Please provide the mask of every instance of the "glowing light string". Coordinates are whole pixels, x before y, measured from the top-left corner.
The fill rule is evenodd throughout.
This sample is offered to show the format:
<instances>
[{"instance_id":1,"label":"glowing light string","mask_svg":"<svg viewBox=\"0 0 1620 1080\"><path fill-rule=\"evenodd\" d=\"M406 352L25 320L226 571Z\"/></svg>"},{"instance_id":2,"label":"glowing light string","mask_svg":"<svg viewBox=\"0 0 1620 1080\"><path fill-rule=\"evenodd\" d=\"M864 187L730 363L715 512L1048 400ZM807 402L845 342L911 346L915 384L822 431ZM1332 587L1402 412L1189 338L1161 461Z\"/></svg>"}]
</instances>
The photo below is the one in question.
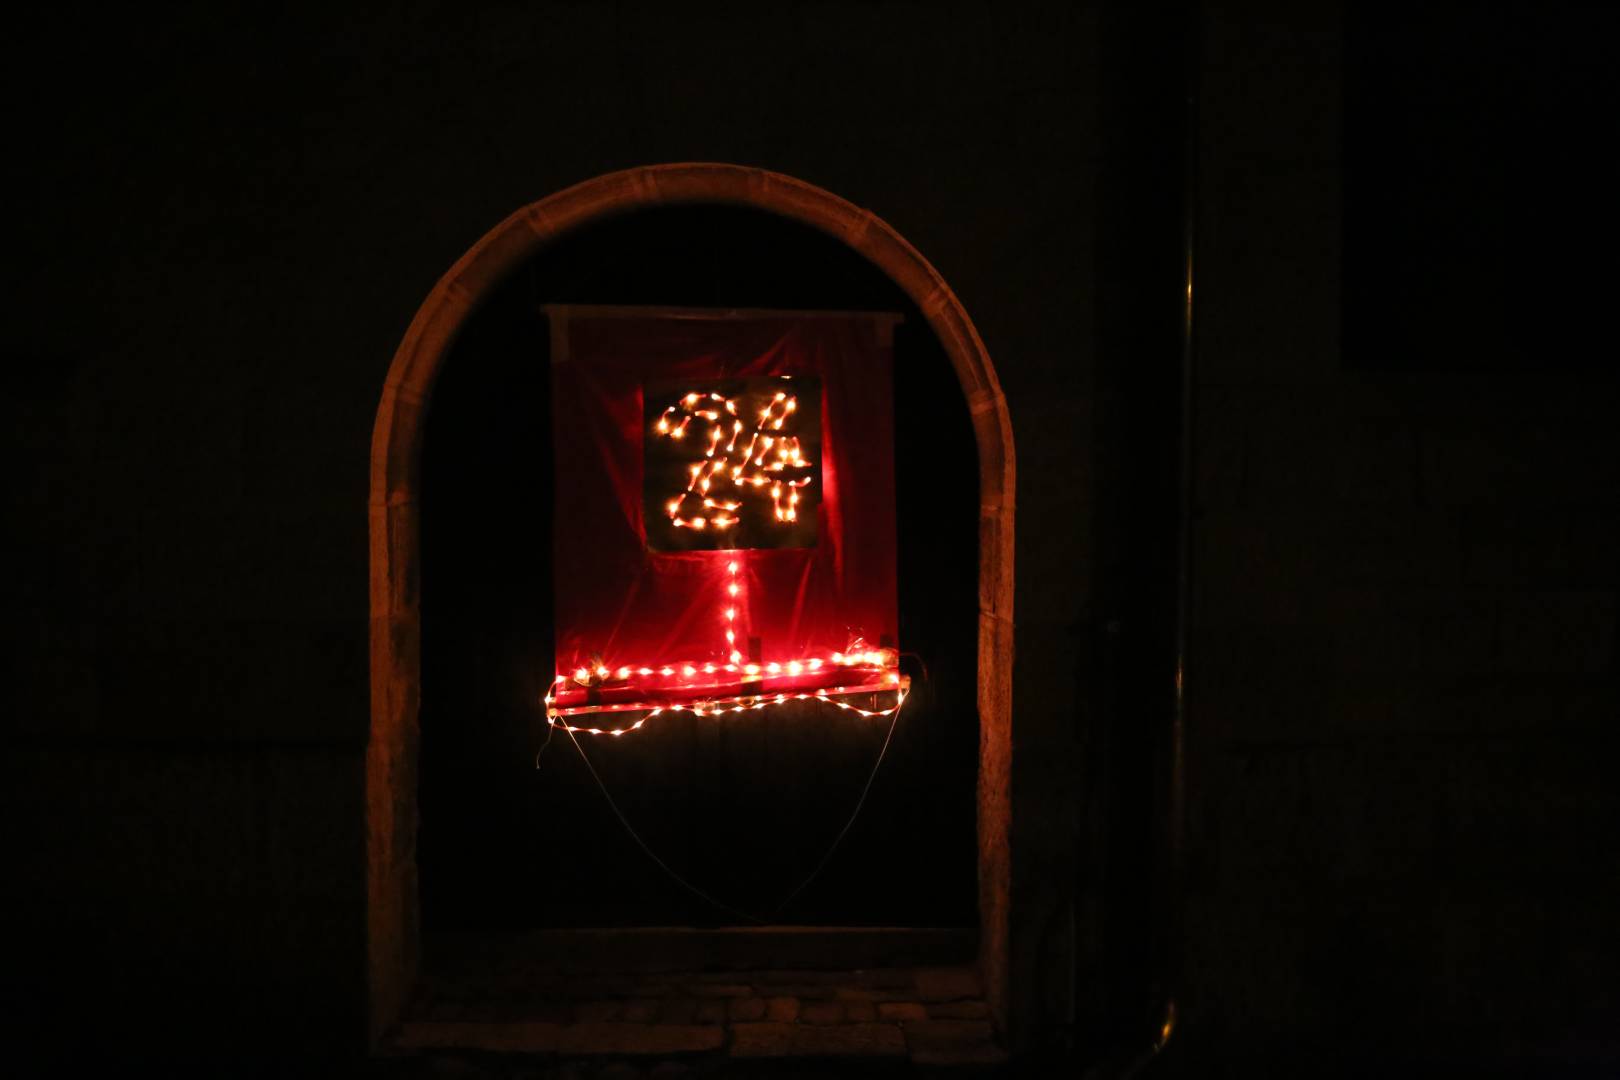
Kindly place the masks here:
<instances>
[{"instance_id":1,"label":"glowing light string","mask_svg":"<svg viewBox=\"0 0 1620 1080\"><path fill-rule=\"evenodd\" d=\"M618 736L641 729L649 720L665 713L686 711L700 717L745 712L797 700L819 700L864 717L896 716L909 690L909 680L898 673L898 655L892 650L871 650L857 638L845 652L794 660L744 663L737 641L738 616L745 605L735 550L727 563L722 612L725 663L690 661L672 663L580 666L570 675L558 675L544 698L548 724L574 734ZM725 530L736 527L743 496L768 486L777 525L796 523L801 490L813 480L798 437L780 434L799 408L795 396L780 390L759 413L751 431L740 417L737 398L693 391L665 409L653 426L653 435L683 442L697 423L704 433L694 438L703 448L703 458L689 466L687 488L664 504L674 527ZM636 677L677 681L676 689L688 693L771 679L814 676L830 665L861 673L855 684L804 691L793 690L731 694L689 704L621 703L558 707L558 691L570 683L590 691ZM624 727L572 725L566 718L573 715L645 711L646 715ZM886 709L862 709L829 696L895 692L895 705ZM687 512L688 502L694 502L702 512ZM734 497L719 494L728 483Z\"/></svg>"},{"instance_id":2,"label":"glowing light string","mask_svg":"<svg viewBox=\"0 0 1620 1080\"><path fill-rule=\"evenodd\" d=\"M750 712L793 701L814 699L866 718L890 717L887 735L852 812L817 865L769 913L773 917L791 904L821 873L849 832L866 801L891 742L911 681L898 672L898 654L892 649L871 650L856 638L846 651L786 661L744 662L737 641L739 611L747 608L735 550L728 560L721 608L726 661L607 666L603 661L556 678L544 697L548 726L547 743L558 728L568 735L607 802L635 843L672 879L699 898L728 913L758 923L765 920L720 901L675 872L636 832L591 764L577 736L581 734L618 737L643 728L648 721L666 713L689 712L699 717ZM768 487L777 526L796 523L801 490L813 483L812 463L804 458L799 438L781 433L798 408L797 398L781 390L758 414L752 429L740 417L737 400L717 393L690 392L664 410L654 425L654 436L683 442L698 422L694 443L703 448L703 458L688 465L686 487L663 505L675 528L727 530L736 528L745 497ZM625 683L633 676L676 681L681 692L722 688L717 676L733 676L725 685L760 685L767 679L815 677L828 667L846 669L856 685L734 694L686 704L611 703L559 708L558 692L570 682L588 690L600 690L612 680ZM619 727L581 726L569 722L570 715L644 711L639 719ZM863 710L831 695L894 693L893 706Z\"/></svg>"},{"instance_id":3,"label":"glowing light string","mask_svg":"<svg viewBox=\"0 0 1620 1080\"><path fill-rule=\"evenodd\" d=\"M737 578L739 563L733 559L728 562L728 573L727 596L724 602L725 636L727 644L729 662L732 667L742 662L742 654L736 647L735 625L737 612L738 597L741 590Z\"/></svg>"},{"instance_id":4,"label":"glowing light string","mask_svg":"<svg viewBox=\"0 0 1620 1080\"><path fill-rule=\"evenodd\" d=\"M654 435L683 442L697 420L705 431L694 440L703 450L703 458L688 465L686 489L665 502L665 511L675 528L730 530L739 523L738 513L748 493L768 487L776 523L796 523L801 490L814 481L797 436L780 434L798 407L796 397L779 390L772 401L758 413L751 430L739 414L737 399L714 393L691 392L664 410L654 425Z\"/></svg>"},{"instance_id":5,"label":"glowing light string","mask_svg":"<svg viewBox=\"0 0 1620 1080\"><path fill-rule=\"evenodd\" d=\"M619 736L641 729L647 721L666 713L690 712L699 717L753 711L796 700L817 700L864 717L884 717L898 713L909 693L909 679L896 673L889 676L890 684L865 687L838 687L803 693L740 696L690 704L671 704L649 708L645 705L624 706L620 711L629 712L647 710L647 714L631 724L616 728L574 725L567 721L565 714L610 711L601 709L557 710L552 704L554 697L547 696L547 722L571 734ZM895 704L889 708L868 710L833 699L833 694L882 693L893 691L896 696Z\"/></svg>"},{"instance_id":6,"label":"glowing light string","mask_svg":"<svg viewBox=\"0 0 1620 1080\"><path fill-rule=\"evenodd\" d=\"M548 724L558 724L571 733L617 736L641 729L646 721L665 713L686 711L700 717L751 711L796 700L819 700L865 717L885 717L899 710L909 690L909 679L897 671L898 655L892 650L860 650L833 654L830 662L860 676L853 684L819 688L812 691L782 691L731 695L687 704L669 704L650 707L643 703L616 703L563 707L557 705L558 690L571 682L586 687L600 686L617 673L622 680L632 674L692 677L723 672L734 675L757 677L767 675L812 673L822 671L828 662L816 657L805 662L739 663L644 667L577 669L572 676L558 675L544 698ZM568 717L575 715L644 711L648 713L632 724L618 728L569 724ZM891 693L898 695L891 708L867 710L833 699L832 695Z\"/></svg>"},{"instance_id":7,"label":"glowing light string","mask_svg":"<svg viewBox=\"0 0 1620 1080\"><path fill-rule=\"evenodd\" d=\"M571 676L559 675L554 684L572 682L582 687L603 686L614 680L625 681L635 674L644 678L656 675L668 678L694 679L699 675L741 674L756 678L762 676L797 676L818 672L830 664L850 668L891 668L895 666L897 654L892 650L853 649L849 652L834 652L827 658L817 657L786 662L754 663L741 663L741 654L737 651L737 660L725 663L705 662L678 662L654 667L646 665L624 665L614 668L601 664L591 667L577 667ZM728 639L728 644L734 644L734 630L732 639Z\"/></svg>"}]
</instances>

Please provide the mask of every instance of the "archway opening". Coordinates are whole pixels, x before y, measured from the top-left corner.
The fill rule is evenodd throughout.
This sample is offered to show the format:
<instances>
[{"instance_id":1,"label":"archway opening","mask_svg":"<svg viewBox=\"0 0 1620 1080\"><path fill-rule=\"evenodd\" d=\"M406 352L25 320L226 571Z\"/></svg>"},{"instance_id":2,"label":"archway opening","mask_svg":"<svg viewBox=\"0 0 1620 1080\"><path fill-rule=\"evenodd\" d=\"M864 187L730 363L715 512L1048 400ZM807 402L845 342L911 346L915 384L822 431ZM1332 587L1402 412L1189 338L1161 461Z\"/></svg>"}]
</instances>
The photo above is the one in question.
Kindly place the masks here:
<instances>
[{"instance_id":1,"label":"archway opening","mask_svg":"<svg viewBox=\"0 0 1620 1080\"><path fill-rule=\"evenodd\" d=\"M746 207L678 206L643 209L579 229L520 264L469 316L450 351L426 412L421 476L422 655L419 869L424 935L568 927L734 925L740 917L681 888L636 846L597 789L593 768L638 834L672 869L728 905L772 923L976 929L975 779L978 751L975 681L978 478L972 424L949 361L916 307L888 278L845 246L802 224ZM576 745L546 726L540 704L551 674L553 500L549 338L543 306L556 303L897 312L905 320L894 329L896 487L901 645L915 684L890 741L887 724L804 702L719 722L677 713L631 739ZM852 827L812 883L782 904L840 835L886 742L883 765Z\"/></svg>"},{"instance_id":2,"label":"archway opening","mask_svg":"<svg viewBox=\"0 0 1620 1080\"><path fill-rule=\"evenodd\" d=\"M566 810L591 794L560 769L543 784L532 774L536 704L549 674L543 516L548 513L544 343L537 303L575 301L900 310L908 319L898 339L903 647L935 655L915 715L900 726L916 742L880 799L863 818L869 827L805 900L798 922L952 924L977 914L983 980L993 1007L1005 1001L1010 631L1010 431L989 362L953 296L923 260L877 219L819 190L772 174L726 166L668 166L600 178L527 209L490 234L450 272L424 306L395 360L378 419L373 458L373 728L368 760L372 1022L374 1036L396 1016L415 972L422 924L508 926L671 923L701 926L715 917L626 882L635 860L607 860L606 872L586 879L571 870L623 841L596 828L570 829ZM790 839L780 835L792 797L760 815L758 796L730 785L730 820L754 858L715 860L716 845L686 844L689 869L739 896L780 881L816 842L815 826ZM753 778L792 786L791 757L818 759L827 774L859 775L838 763L871 754L870 732L810 745L778 725L775 743L794 750ZM652 760L620 762L627 778L656 765L662 782L640 788L669 807L675 775L687 788L685 823L717 820L703 773ZM943 519L905 506L942 498L924 474L956 479ZM929 472L916 459L927 423L947 467ZM526 459L527 486L491 462ZM861 889L862 874L887 873L894 889ZM920 798L933 779L962 799ZM705 766L741 776L735 753ZM962 859L971 809L977 859ZM905 875L908 860L940 872ZM759 760L760 743L731 748ZM416 829L419 791L423 801L420 849ZM836 813L812 814L822 831ZM976 797L962 790L976 768Z\"/></svg>"}]
</instances>

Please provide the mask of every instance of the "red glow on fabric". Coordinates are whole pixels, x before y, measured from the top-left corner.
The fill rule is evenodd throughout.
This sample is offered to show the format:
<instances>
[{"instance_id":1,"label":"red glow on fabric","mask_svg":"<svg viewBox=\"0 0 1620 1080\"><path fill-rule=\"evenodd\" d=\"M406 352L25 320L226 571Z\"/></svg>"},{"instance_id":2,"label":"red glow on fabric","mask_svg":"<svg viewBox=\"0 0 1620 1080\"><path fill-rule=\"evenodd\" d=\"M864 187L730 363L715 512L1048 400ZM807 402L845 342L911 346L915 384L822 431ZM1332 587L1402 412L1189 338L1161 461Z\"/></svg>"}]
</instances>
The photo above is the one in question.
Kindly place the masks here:
<instances>
[{"instance_id":1,"label":"red glow on fabric","mask_svg":"<svg viewBox=\"0 0 1620 1080\"><path fill-rule=\"evenodd\" d=\"M722 672L683 679L682 666L727 663L726 628L733 624L743 663L787 665L852 649L897 647L891 315L772 312L755 314L552 306L553 432L556 452L555 583L556 671L566 677L581 668L612 673L589 688L568 682L558 694L559 703L646 701L649 707L759 689L761 680ZM697 390L719 379L816 376L821 382L820 492L815 546L660 552L648 549L643 490L644 441L648 439L643 386L690 379ZM852 673L832 666L793 678L794 688L832 687L850 681ZM738 596L728 596L731 562L737 562ZM668 667L677 674L641 676L633 669ZM724 616L728 605L737 611L732 624Z\"/></svg>"}]
</instances>

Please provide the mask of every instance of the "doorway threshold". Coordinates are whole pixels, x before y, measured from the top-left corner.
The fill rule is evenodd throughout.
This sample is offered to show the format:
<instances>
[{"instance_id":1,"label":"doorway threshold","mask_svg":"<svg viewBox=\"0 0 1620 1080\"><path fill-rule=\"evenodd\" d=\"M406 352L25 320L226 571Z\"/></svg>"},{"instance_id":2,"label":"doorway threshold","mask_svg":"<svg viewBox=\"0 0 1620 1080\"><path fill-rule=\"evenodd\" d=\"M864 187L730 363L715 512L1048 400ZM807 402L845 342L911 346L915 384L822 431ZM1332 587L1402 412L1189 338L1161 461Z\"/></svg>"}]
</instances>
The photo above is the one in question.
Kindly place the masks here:
<instances>
[{"instance_id":1,"label":"doorway threshold","mask_svg":"<svg viewBox=\"0 0 1620 1080\"><path fill-rule=\"evenodd\" d=\"M427 937L422 976L406 1016L381 1049L387 1058L490 1064L504 1058L538 1059L590 1068L624 1064L647 1070L666 1062L705 1072L790 1063L886 1066L995 1067L1005 1063L973 961L976 931L951 929L794 927L653 928L533 931L511 934L449 934Z\"/></svg>"}]
</instances>

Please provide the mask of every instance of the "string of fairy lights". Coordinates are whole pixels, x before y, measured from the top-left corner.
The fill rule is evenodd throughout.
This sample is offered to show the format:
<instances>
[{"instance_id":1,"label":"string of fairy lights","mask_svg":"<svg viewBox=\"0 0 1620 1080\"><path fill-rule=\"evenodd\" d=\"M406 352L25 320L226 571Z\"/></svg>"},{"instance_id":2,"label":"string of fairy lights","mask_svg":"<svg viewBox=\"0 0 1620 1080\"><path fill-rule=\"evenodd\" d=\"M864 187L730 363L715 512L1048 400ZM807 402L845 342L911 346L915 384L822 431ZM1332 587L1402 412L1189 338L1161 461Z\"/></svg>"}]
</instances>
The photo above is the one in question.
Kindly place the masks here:
<instances>
[{"instance_id":1,"label":"string of fairy lights","mask_svg":"<svg viewBox=\"0 0 1620 1080\"><path fill-rule=\"evenodd\" d=\"M866 718L897 715L907 696L910 682L897 671L898 657L892 649L869 649L859 639L846 651L786 661L745 662L738 646L738 617L746 607L739 561L734 556L728 560L721 611L725 642L724 661L582 666L555 678L544 699L548 724L570 733L617 737L642 729L648 721L668 713L689 712L699 717L751 712L794 701L817 700ZM746 443L737 399L714 393L689 392L662 412L653 426L653 435L683 441L696 420L708 426L697 442L705 445L703 458L689 466L687 488L664 505L671 522L677 528L729 530L738 524L743 495L769 485L775 523L796 523L801 490L813 481L798 437L779 434L798 408L797 398L780 390L758 414ZM570 684L592 691L633 677L675 679L683 692L721 687L712 677L730 675L729 684L758 682L766 678L813 676L830 667L850 669L852 684L799 691L735 693L689 704L597 703L574 707L558 707L558 692ZM575 725L568 717L613 712L646 712L637 721L617 727ZM864 709L831 696L889 692L896 694L892 707ZM719 490L729 482L736 497L724 497Z\"/></svg>"},{"instance_id":2,"label":"string of fairy lights","mask_svg":"<svg viewBox=\"0 0 1620 1080\"><path fill-rule=\"evenodd\" d=\"M809 468L798 437L780 434L786 422L798 409L797 398L781 390L759 414L746 445L738 446L748 425L741 419L737 400L717 393L689 393L663 411L654 425L654 436L683 441L695 419L707 424L707 433L697 440L705 446L702 460L689 464L686 489L664 505L672 525L679 528L728 530L737 526L744 493L769 486L775 520L780 523L796 522L801 489L808 487L814 478L807 474L793 475ZM728 482L735 491L729 499L718 492ZM689 500L697 505L688 511Z\"/></svg>"},{"instance_id":3,"label":"string of fairy lights","mask_svg":"<svg viewBox=\"0 0 1620 1080\"><path fill-rule=\"evenodd\" d=\"M721 699L707 703L673 704L651 708L643 717L623 727L607 728L571 724L555 711L548 712L548 722L571 734L619 736L640 730L648 721L666 713L688 712L700 717L754 711L797 700L817 700L864 717L886 717L899 712L908 694L905 677L892 673L889 686L865 688L838 687L807 693L782 694ZM836 699L829 695L862 692L877 692L892 690L896 695L895 704L885 709L866 710ZM626 711L640 711L645 705L627 707Z\"/></svg>"}]
</instances>

